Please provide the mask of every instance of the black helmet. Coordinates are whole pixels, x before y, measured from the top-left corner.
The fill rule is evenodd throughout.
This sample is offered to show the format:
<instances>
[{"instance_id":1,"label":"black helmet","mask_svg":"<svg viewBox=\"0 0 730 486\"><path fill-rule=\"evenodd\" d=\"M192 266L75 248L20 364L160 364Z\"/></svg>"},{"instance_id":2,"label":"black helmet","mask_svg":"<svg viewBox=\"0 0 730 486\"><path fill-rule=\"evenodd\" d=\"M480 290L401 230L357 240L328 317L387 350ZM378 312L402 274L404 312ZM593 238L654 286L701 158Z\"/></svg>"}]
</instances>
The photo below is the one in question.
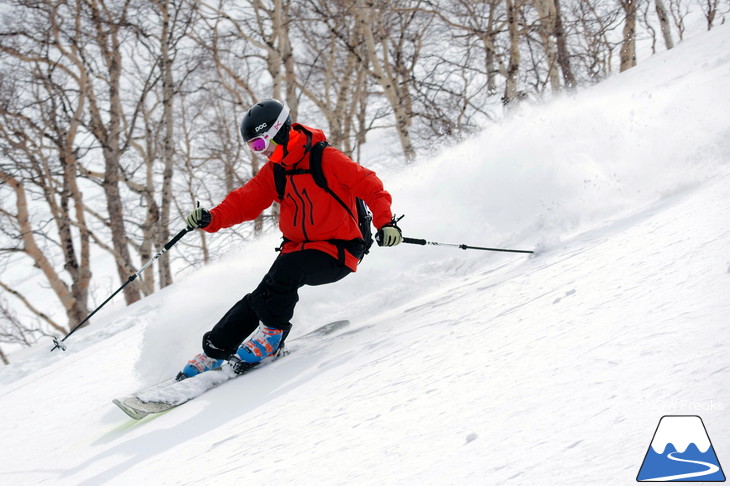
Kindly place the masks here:
<instances>
[{"instance_id":1,"label":"black helmet","mask_svg":"<svg viewBox=\"0 0 730 486\"><path fill-rule=\"evenodd\" d=\"M257 137L264 136L268 134L268 138L281 145L287 145L289 132L292 122L288 107L280 101L275 99L270 99L258 103L251 108L246 114L241 122L240 129L241 135L246 143ZM286 116L283 125L275 126L280 118Z\"/></svg>"}]
</instances>

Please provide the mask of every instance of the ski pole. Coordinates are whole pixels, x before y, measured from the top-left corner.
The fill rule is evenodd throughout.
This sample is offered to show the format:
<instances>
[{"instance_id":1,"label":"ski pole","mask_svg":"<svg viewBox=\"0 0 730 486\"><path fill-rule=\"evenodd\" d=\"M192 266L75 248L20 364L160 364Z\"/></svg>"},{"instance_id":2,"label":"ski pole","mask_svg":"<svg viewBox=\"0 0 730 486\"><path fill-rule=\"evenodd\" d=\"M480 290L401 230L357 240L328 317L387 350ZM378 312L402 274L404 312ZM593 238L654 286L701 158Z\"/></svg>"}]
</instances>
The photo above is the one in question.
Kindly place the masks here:
<instances>
[{"instance_id":1,"label":"ski pole","mask_svg":"<svg viewBox=\"0 0 730 486\"><path fill-rule=\"evenodd\" d=\"M444 246L457 247L466 250L470 249L475 250L502 252L518 253L533 254L535 251L496 248L480 247L463 244L456 244L436 242L428 241L424 239L420 239L404 237L403 239L403 243L420 245L427 245Z\"/></svg>"},{"instance_id":2,"label":"ski pole","mask_svg":"<svg viewBox=\"0 0 730 486\"><path fill-rule=\"evenodd\" d=\"M53 338L54 346L51 350L52 353L55 349L67 350L67 348L64 341L82 326L106 304L129 284L142 274L146 269L164 253L174 246L187 232L192 231L192 228L185 228L168 242L146 263L135 273L129 277L127 281L101 304L77 325L64 337L60 340L56 337Z\"/></svg>"}]
</instances>

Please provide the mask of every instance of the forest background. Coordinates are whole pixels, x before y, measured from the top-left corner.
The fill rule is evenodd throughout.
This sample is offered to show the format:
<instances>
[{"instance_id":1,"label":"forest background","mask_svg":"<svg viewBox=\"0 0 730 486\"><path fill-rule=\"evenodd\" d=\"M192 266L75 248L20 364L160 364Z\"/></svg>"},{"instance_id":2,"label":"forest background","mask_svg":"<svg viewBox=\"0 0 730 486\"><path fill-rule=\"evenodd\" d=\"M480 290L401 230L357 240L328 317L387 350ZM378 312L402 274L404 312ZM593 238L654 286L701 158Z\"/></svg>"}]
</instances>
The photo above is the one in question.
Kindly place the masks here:
<instances>
[{"instance_id":1,"label":"forest background","mask_svg":"<svg viewBox=\"0 0 730 486\"><path fill-rule=\"evenodd\" d=\"M637 60L674 47L694 24L708 30L725 22L730 10L730 0L236 0L0 0L0 280L0 359L8 364L7 351L34 344L44 336L65 334L160 250L183 225L182 218L198 202L209 208L253 176L263 161L244 149L238 130L241 117L254 102L271 97L288 101L294 121L324 129L331 143L374 170L391 170L431 155L502 119L519 106L565 95L637 65ZM252 238L276 225L276 204L254 222L242 224L214 240L201 231L186 238L123 290L123 303L130 304L173 283L173 275L216 258L229 244Z\"/></svg>"}]
</instances>

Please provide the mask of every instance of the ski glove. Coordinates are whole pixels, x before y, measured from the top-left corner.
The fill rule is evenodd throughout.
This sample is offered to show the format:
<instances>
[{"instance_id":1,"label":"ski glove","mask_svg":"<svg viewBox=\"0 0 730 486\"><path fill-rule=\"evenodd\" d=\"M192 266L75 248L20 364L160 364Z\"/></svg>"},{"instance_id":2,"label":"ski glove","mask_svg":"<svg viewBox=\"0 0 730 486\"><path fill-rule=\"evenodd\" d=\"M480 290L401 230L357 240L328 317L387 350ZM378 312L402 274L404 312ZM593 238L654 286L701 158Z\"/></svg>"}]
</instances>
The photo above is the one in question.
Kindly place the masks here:
<instances>
[{"instance_id":1,"label":"ski glove","mask_svg":"<svg viewBox=\"0 0 730 486\"><path fill-rule=\"evenodd\" d=\"M197 207L187 216L186 221L189 229L203 228L209 225L211 221L211 215L209 211L203 208Z\"/></svg>"},{"instance_id":2,"label":"ski glove","mask_svg":"<svg viewBox=\"0 0 730 486\"><path fill-rule=\"evenodd\" d=\"M390 247L398 245L402 242L402 233L395 221L387 223L376 233L376 239L378 246L383 246Z\"/></svg>"}]
</instances>

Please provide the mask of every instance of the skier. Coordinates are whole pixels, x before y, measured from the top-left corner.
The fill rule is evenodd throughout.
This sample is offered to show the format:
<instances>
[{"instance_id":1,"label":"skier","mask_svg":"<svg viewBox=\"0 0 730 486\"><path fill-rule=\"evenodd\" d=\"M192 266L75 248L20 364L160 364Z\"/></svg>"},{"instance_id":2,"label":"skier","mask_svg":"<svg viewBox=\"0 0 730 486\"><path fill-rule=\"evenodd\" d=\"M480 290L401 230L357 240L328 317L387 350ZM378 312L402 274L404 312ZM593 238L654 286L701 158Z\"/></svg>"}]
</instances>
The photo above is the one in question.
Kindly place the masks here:
<instances>
[{"instance_id":1,"label":"skier","mask_svg":"<svg viewBox=\"0 0 730 486\"><path fill-rule=\"evenodd\" d=\"M328 147L322 151L321 167L331 193L318 185L310 172L310 152L315 143L326 140L323 131L292 122L287 104L271 99L256 104L245 115L240 127L242 137L252 151L267 157L268 161L250 181L232 192L217 206L210 210L196 208L186 218L188 227L201 229L211 233L256 218L277 199L280 203L279 226L284 238L279 255L257 288L237 302L203 338L203 351L188 362L177 378L181 380L218 367L227 359L237 372L243 372L279 350L292 327L290 322L298 297L298 289L305 285L321 285L335 282L355 271L364 251L364 244L357 220L356 198L362 199L373 213L373 224L378 230L376 240L380 246L395 246L402 242L402 234L391 211L391 197L375 173L361 166L336 149ZM276 171L287 172L283 199L275 181Z\"/></svg>"}]
</instances>

